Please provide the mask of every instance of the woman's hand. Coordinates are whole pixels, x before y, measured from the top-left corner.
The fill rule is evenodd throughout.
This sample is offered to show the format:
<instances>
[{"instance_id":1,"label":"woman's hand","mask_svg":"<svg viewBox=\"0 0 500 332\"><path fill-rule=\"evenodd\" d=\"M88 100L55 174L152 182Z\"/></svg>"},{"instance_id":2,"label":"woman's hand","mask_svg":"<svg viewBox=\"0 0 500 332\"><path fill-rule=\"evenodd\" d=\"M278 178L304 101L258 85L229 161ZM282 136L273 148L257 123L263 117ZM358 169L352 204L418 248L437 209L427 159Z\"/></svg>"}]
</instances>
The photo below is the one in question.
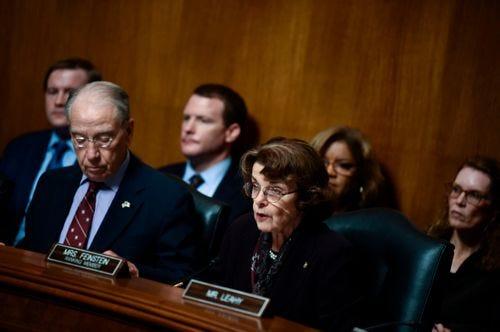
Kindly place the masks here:
<instances>
[{"instance_id":1,"label":"woman's hand","mask_svg":"<svg viewBox=\"0 0 500 332\"><path fill-rule=\"evenodd\" d=\"M449 329L445 327L440 323L436 324L435 324L432 330L432 332L451 332L451 329Z\"/></svg>"}]
</instances>

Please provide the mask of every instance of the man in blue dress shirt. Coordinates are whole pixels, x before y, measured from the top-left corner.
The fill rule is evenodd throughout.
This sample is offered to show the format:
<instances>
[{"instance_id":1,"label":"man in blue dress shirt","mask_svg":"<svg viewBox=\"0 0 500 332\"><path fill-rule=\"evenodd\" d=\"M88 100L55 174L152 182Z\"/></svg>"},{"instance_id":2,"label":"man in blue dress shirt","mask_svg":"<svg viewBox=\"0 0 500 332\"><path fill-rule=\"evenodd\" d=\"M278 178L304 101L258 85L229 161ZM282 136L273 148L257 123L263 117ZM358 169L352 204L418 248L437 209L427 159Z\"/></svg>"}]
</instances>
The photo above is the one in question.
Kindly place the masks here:
<instances>
[{"instance_id":1,"label":"man in blue dress shirt","mask_svg":"<svg viewBox=\"0 0 500 332\"><path fill-rule=\"evenodd\" d=\"M76 158L70 139L68 131L68 122L64 111L64 107L69 94L73 90L78 88L89 82L100 80L101 76L96 70L93 64L87 60L76 58L69 58L55 63L47 71L43 83L45 98L45 113L52 129L28 133L16 138L9 143L5 149L0 164L0 170L13 184L13 189L6 214L0 216L0 240L9 244L18 244L25 236L25 224L24 215L40 176L47 170L75 164Z\"/></svg>"},{"instance_id":2,"label":"man in blue dress shirt","mask_svg":"<svg viewBox=\"0 0 500 332\"><path fill-rule=\"evenodd\" d=\"M227 221L230 222L251 209L251 201L244 196L242 190L243 182L239 169L239 158L234 148L241 140L247 119L247 109L243 98L233 90L226 86L218 84L204 84L195 89L189 99L183 111L183 120L181 128L180 148L187 161L161 167L160 171L178 176L202 193L225 203L230 206L230 213ZM219 226L217 237L214 241L215 247L219 245L227 224Z\"/></svg>"}]
</instances>

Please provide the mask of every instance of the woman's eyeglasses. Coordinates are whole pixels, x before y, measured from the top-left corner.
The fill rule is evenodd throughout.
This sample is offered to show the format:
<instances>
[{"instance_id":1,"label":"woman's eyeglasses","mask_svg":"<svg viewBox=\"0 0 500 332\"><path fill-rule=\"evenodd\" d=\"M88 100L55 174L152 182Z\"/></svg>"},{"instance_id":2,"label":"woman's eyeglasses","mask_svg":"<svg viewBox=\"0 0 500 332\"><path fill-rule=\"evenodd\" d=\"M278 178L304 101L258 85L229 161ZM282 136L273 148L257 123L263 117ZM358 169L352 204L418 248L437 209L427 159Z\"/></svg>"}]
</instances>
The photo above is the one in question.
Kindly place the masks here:
<instances>
[{"instance_id":1,"label":"woman's eyeglasses","mask_svg":"<svg viewBox=\"0 0 500 332\"><path fill-rule=\"evenodd\" d=\"M462 193L465 193L465 198L466 202L475 206L477 206L484 200L489 200L489 199L488 195L485 195L477 191L473 190L467 191L469 190L464 190L462 187L457 184L452 184L450 189L449 196L452 198L456 198L460 197Z\"/></svg>"},{"instance_id":2,"label":"woman's eyeglasses","mask_svg":"<svg viewBox=\"0 0 500 332\"><path fill-rule=\"evenodd\" d=\"M348 176L352 176L354 173L356 169L356 165L354 163L346 161L335 161L333 162L327 159L323 160L326 169L330 166L332 166L337 173L343 175Z\"/></svg>"},{"instance_id":3,"label":"woman's eyeglasses","mask_svg":"<svg viewBox=\"0 0 500 332\"><path fill-rule=\"evenodd\" d=\"M269 186L262 189L261 186L259 184L251 182L246 182L243 187L245 194L249 197L253 199L257 198L261 190L263 191L263 194L268 202L273 203L277 202L284 196L290 194L297 192L295 191L283 192L279 187Z\"/></svg>"}]
</instances>

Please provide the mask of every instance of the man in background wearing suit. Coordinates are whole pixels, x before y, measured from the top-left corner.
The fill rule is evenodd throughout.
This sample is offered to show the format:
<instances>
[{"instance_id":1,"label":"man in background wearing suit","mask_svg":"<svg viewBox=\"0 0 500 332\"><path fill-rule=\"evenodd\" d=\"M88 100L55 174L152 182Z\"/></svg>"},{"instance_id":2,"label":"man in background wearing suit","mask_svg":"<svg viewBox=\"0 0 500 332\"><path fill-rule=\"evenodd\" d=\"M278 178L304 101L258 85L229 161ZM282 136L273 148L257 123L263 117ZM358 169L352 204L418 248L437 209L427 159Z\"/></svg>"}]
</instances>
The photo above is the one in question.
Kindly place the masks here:
<instances>
[{"instance_id":1,"label":"man in background wearing suit","mask_svg":"<svg viewBox=\"0 0 500 332\"><path fill-rule=\"evenodd\" d=\"M129 146L133 135L134 121L129 115L129 102L127 93L121 87L109 82L93 82L70 94L66 107L71 135L79 165L45 172L40 179L26 217L26 237L21 246L29 250L47 253L54 242L63 243L71 246L123 257L129 261L129 268L133 274L168 283L175 282L192 272L198 233L197 227L201 222L195 219L192 197L188 190L181 184L146 165L129 152Z\"/></svg>"},{"instance_id":2,"label":"man in background wearing suit","mask_svg":"<svg viewBox=\"0 0 500 332\"><path fill-rule=\"evenodd\" d=\"M243 98L237 93L224 85L214 84L205 84L196 88L184 108L180 142L181 150L187 161L162 167L160 171L178 176L202 193L225 203L230 207L228 222L251 210L251 203L242 193L243 181L239 172L239 157L233 153L234 147L240 139L247 117L247 109ZM224 231L227 225L221 225L220 230Z\"/></svg>"},{"instance_id":3,"label":"man in background wearing suit","mask_svg":"<svg viewBox=\"0 0 500 332\"><path fill-rule=\"evenodd\" d=\"M71 58L56 62L47 71L43 83L43 87L45 95L45 110L48 121L52 129L28 133L16 138L9 143L5 149L0 164L0 170L14 185L6 215L1 216L0 239L8 244L17 244L24 238L25 232L24 214L30 201L39 178L47 170L75 164L76 158L69 136L67 119L64 111L64 107L70 91L78 88L89 82L100 80L101 76L95 69L92 63L86 60L77 58Z\"/></svg>"}]
</instances>

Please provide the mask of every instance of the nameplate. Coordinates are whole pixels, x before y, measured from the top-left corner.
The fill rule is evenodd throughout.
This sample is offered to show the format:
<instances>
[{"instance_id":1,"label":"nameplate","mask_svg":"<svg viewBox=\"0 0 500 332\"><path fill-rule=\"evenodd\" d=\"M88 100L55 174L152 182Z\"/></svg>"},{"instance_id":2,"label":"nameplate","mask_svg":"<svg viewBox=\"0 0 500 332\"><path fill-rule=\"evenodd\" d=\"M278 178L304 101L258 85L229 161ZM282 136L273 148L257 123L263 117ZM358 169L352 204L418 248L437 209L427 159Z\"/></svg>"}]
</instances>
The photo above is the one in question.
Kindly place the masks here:
<instances>
[{"instance_id":1,"label":"nameplate","mask_svg":"<svg viewBox=\"0 0 500 332\"><path fill-rule=\"evenodd\" d=\"M184 298L211 305L218 307L220 307L256 317L261 317L269 302L269 298L264 297L216 285L203 282L198 280L192 279L189 283L182 296Z\"/></svg>"},{"instance_id":2,"label":"nameplate","mask_svg":"<svg viewBox=\"0 0 500 332\"><path fill-rule=\"evenodd\" d=\"M125 260L123 259L86 250L56 243L53 246L46 259L51 262L62 264L104 275L111 277L124 276L129 276L129 271Z\"/></svg>"}]
</instances>

